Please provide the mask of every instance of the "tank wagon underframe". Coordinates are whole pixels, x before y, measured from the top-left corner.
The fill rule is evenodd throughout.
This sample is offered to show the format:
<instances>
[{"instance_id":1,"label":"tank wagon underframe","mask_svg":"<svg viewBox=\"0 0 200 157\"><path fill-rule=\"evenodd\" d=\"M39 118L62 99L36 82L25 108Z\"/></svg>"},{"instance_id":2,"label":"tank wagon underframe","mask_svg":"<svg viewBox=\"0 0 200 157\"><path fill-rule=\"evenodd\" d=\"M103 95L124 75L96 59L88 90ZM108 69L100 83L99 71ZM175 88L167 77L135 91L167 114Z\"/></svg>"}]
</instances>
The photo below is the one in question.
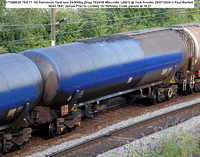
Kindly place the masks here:
<instances>
[{"instance_id":1,"label":"tank wagon underframe","mask_svg":"<svg viewBox=\"0 0 200 157\"><path fill-rule=\"evenodd\" d=\"M146 98L150 99L152 104L169 100L176 95L178 90L187 94L200 91L200 28L198 23L191 23L193 24L176 25L164 28L154 28L88 39L80 40L78 42L51 47L47 47L38 49L25 51L18 55L18 59L26 60L27 66L19 66L23 70L17 73L13 71L17 78L22 79L19 83L19 88L16 88L15 80L8 78L9 74L0 67L0 78L8 84L9 88L2 84L2 91L4 95L0 95L3 99L6 94L10 97L9 101L0 102L0 150L7 152L14 147L22 145L29 142L31 135L32 129L37 129L42 126L47 129L49 136L53 137L73 129L79 125L82 117L91 118L93 113L127 102L139 99ZM18 92L20 88L22 91L21 96ZM27 98L22 97L28 92ZM16 65L13 62L12 66Z\"/></svg>"}]
</instances>

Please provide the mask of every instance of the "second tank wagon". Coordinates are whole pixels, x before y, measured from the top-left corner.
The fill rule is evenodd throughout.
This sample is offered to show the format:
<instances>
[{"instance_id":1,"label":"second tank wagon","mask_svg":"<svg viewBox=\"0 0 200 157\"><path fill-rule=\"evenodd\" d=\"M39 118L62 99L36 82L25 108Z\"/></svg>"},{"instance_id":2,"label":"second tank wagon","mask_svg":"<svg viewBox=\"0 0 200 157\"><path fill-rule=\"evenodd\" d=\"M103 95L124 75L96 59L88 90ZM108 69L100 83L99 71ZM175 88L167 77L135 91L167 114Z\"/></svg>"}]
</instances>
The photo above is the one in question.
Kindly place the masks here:
<instances>
[{"instance_id":1,"label":"second tank wagon","mask_svg":"<svg viewBox=\"0 0 200 157\"><path fill-rule=\"evenodd\" d=\"M173 75L181 66L186 58L186 52L184 44L180 36L172 30L165 28L150 30L149 32L135 34L135 32L131 32L124 34L113 35L104 37L88 39L73 43L51 47L42 48L23 52L24 55L32 60L37 66L42 74L44 85L44 92L42 101L46 106L51 105L66 105L77 89L79 92L78 103L86 101L114 93L159 81L163 82L169 74Z\"/></svg>"}]
</instances>

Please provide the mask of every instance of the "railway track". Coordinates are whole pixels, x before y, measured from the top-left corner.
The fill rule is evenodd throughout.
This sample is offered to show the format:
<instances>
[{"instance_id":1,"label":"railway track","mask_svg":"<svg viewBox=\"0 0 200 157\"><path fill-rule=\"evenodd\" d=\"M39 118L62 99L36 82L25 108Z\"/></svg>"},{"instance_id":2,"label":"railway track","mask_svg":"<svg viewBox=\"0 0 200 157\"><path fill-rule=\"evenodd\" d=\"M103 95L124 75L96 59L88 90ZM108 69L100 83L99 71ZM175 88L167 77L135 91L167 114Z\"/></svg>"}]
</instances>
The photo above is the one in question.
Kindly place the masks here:
<instances>
[{"instance_id":1,"label":"railway track","mask_svg":"<svg viewBox=\"0 0 200 157\"><path fill-rule=\"evenodd\" d=\"M133 104L128 104L116 107L108 110L104 112L97 113L92 120L90 119L83 122L82 126L74 131L58 137L35 144L33 144L21 150L5 155L7 157L19 155L19 157L29 155L36 152L41 151L57 144L58 144L85 136L94 133L103 128L110 125L132 117L136 117L148 112L152 112L161 109L165 107L172 106L177 103L186 101L187 100L192 100L196 97L200 97L200 93L187 96L179 96L175 99L171 100L171 101L152 106L147 106L140 104L139 106L136 102L136 108ZM115 131L104 134L99 137L95 137L94 139L82 142L81 145L77 145L69 147L70 148L63 149L64 152L61 151L54 154L49 154L49 156L93 156L106 151L122 145L124 141L128 140L130 141L141 137L141 130L146 134L154 133L152 131L146 130L150 122L152 126L153 125L161 125L168 120L172 121L176 118L178 114L189 115L183 118L188 119L199 114L199 104L191 105L191 108L188 107L177 111L170 112L165 115L160 115L151 119L132 125L126 127L122 129L119 129Z\"/></svg>"},{"instance_id":2,"label":"railway track","mask_svg":"<svg viewBox=\"0 0 200 157\"><path fill-rule=\"evenodd\" d=\"M38 147L42 146L49 145L49 143L55 143L55 141L59 141L57 140L68 138L65 140L72 140L79 137L79 133L87 131L88 129L92 130L92 129L96 128L93 132L97 129L100 129L107 125L108 125L112 124L109 122L116 122L122 120L122 118L117 120L117 118L115 118L120 116L118 115L125 115L125 114L133 111L137 111L145 108L149 106L142 103L131 103L129 104L125 104L118 106L116 106L107 110L102 111L94 114L94 117L91 119L84 119L86 120L82 121L81 126L75 129L75 130L51 139L46 140L44 137L39 136L39 134L33 135L31 142L31 143L22 149L17 151L15 151L5 155L5 157L14 157L17 155L19 155L21 157L22 155L23 154L31 150L34 151L35 148Z\"/></svg>"},{"instance_id":3,"label":"railway track","mask_svg":"<svg viewBox=\"0 0 200 157\"><path fill-rule=\"evenodd\" d=\"M154 126L166 123L166 120L172 122L177 118L177 115L184 114L187 120L188 119L194 116L196 116L200 114L200 103L192 103L192 104L164 113L140 121L136 123L131 124L115 130L102 134L93 138L89 139L77 144L58 151L51 154L47 155L47 157L68 156L74 157L77 156L95 156L99 154L99 153L103 153L111 149L113 149L120 146L126 142L127 140L129 141L133 141L133 140L141 137L141 128L143 128L142 131L146 134L150 134L150 132L144 130L150 125L154 124Z\"/></svg>"}]
</instances>

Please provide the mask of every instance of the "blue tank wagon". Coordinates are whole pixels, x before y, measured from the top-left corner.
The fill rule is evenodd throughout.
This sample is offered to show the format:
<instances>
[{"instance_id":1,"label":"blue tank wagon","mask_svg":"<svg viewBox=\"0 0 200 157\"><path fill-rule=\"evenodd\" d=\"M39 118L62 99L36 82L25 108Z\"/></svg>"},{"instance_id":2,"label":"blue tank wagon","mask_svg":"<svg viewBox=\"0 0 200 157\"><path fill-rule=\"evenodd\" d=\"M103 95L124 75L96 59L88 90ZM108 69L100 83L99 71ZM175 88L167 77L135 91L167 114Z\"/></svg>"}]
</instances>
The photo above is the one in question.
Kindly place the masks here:
<instances>
[{"instance_id":1,"label":"blue tank wagon","mask_svg":"<svg viewBox=\"0 0 200 157\"><path fill-rule=\"evenodd\" d=\"M29 137L31 136L32 128L26 128L20 131L20 128L27 127L27 120L28 112L32 110L38 103L39 99L40 100L43 88L42 79L41 75L38 69L34 63L26 57L19 54L4 54L0 56L0 97L0 132L3 131L4 133L3 139L6 144L3 147L3 151L7 152L13 145L9 145L9 141L12 139L14 145L20 145L30 140ZM23 140L17 140L17 138L22 136L24 135ZM20 132L16 133L17 129ZM2 146L0 142L0 148ZM12 134L14 131L15 135ZM2 140L0 136L0 140Z\"/></svg>"},{"instance_id":2,"label":"blue tank wagon","mask_svg":"<svg viewBox=\"0 0 200 157\"><path fill-rule=\"evenodd\" d=\"M133 89L133 88L160 81L163 82L170 72L174 73L179 70L183 63L186 55L185 45L179 35L171 30L162 28L162 29L151 30L149 33L142 34L138 32L131 32L128 34L122 34L83 40L78 42L52 47L47 47L23 52L24 55L32 60L38 67L42 75L45 87L45 88L42 100L45 106L54 105L62 105L66 104L76 91L79 90L79 97L77 101L79 103L94 99L128 89Z\"/></svg>"},{"instance_id":3,"label":"blue tank wagon","mask_svg":"<svg viewBox=\"0 0 200 157\"><path fill-rule=\"evenodd\" d=\"M154 101L155 93L154 86L162 84L166 81L168 83L176 72L180 69L186 59L186 52L184 43L180 36L174 31L168 28L158 28L132 32L82 40L78 42L51 47L48 47L25 51L21 53L30 59L36 64L40 71L43 79L44 91L41 101L43 107L60 110L62 116L70 113L74 110L75 106L88 111L87 106L91 108L102 108L104 101L125 94L140 90L140 97L151 96ZM169 98L176 94L177 89L177 85L174 85L166 88L163 92L169 92L168 95ZM167 96L161 96L158 101L163 101ZM38 107L36 112L40 113L40 108ZM60 125L63 121L63 127L65 119L59 122ZM55 126L49 126L51 128L55 130ZM48 122L53 118L49 116ZM138 94L131 94L134 97ZM50 115L47 111L46 115Z\"/></svg>"}]
</instances>

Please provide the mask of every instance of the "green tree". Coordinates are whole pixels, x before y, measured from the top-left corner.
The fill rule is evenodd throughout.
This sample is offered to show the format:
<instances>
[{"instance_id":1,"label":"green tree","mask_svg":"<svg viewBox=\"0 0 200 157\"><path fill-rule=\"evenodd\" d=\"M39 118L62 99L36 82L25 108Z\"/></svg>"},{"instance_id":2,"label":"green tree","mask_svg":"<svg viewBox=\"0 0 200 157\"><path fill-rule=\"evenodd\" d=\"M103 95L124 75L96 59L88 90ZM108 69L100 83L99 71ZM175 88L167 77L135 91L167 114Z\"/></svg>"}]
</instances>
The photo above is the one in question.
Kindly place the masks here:
<instances>
[{"instance_id":1,"label":"green tree","mask_svg":"<svg viewBox=\"0 0 200 157\"><path fill-rule=\"evenodd\" d=\"M56 21L66 18L65 22L56 25L56 45L73 42L79 39L87 38L117 33L137 30L155 27L161 27L168 26L176 24L192 22L196 22L200 21L199 6L199 0L196 0L195 8L187 9L163 9L165 8L157 9L142 9L138 8L134 9L129 8L125 9L113 9L109 8L101 9L92 9L88 8L82 9L56 9ZM51 40L50 9L7 9L4 7L0 7L0 25L16 25L14 26L0 26L0 53L13 52L20 52L24 50L37 48L42 47L50 46ZM1 6L5 6L5 0L0 1Z\"/></svg>"}]
</instances>

